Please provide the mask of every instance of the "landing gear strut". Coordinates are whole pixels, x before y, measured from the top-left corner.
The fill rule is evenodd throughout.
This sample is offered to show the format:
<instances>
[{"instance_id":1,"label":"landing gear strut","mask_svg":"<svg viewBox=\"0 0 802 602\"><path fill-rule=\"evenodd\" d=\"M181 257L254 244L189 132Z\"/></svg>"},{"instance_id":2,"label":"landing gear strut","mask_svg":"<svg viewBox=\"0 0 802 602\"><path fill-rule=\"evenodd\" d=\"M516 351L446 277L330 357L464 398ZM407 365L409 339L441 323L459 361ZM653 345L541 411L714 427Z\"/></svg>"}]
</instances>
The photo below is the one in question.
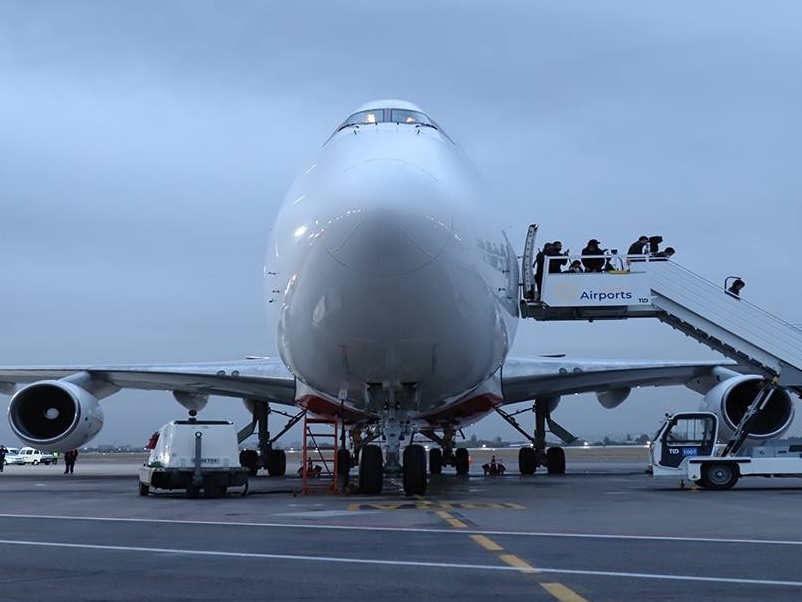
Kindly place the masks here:
<instances>
[{"instance_id":1,"label":"landing gear strut","mask_svg":"<svg viewBox=\"0 0 802 602\"><path fill-rule=\"evenodd\" d=\"M283 476L286 472L286 454L283 449L273 449L273 444L294 425L304 417L306 410L302 410L294 415L278 410L272 409L267 401L248 399L245 403L252 408L253 418L252 422L238 433L238 442L241 443L257 429L258 435L257 450L243 450L240 454L240 463L249 468L251 476L255 476L260 468L267 469L269 476ZM289 418L288 422L276 436L271 439L269 429L268 421L270 413L277 413Z\"/></svg>"},{"instance_id":2,"label":"landing gear strut","mask_svg":"<svg viewBox=\"0 0 802 602\"><path fill-rule=\"evenodd\" d=\"M497 407L496 412L531 442L531 446L519 449L519 470L521 474L526 475L534 474L538 466L546 466L548 474L564 474L566 465L565 458L565 453L562 447L547 447L546 439L547 425L550 432L558 437L568 445L577 439L552 419L550 414L558 399L552 398L540 398L535 400L531 409L535 416L535 427L533 436L526 432L514 417L520 413L530 411L528 408L512 413L508 413Z\"/></svg>"}]
</instances>

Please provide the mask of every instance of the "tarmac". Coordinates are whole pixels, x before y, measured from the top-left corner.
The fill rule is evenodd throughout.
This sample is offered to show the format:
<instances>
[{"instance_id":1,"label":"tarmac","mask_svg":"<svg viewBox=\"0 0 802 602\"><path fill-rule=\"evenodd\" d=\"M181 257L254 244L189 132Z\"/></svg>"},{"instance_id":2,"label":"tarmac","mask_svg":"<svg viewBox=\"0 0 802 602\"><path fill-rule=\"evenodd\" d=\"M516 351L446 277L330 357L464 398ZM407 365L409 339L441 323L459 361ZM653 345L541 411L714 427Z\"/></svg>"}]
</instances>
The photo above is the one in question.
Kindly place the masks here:
<instances>
[{"instance_id":1,"label":"tarmac","mask_svg":"<svg viewBox=\"0 0 802 602\"><path fill-rule=\"evenodd\" d=\"M225 498L187 499L183 492L160 492L144 497L138 495L136 473L145 456L106 457L81 454L73 475L64 475L62 466L7 466L0 478L0 599L4 602L160 600L224 601L277 600L559 600L563 602L639 600L800 600L802 588L799 557L802 550L802 479L743 479L730 491L709 491L653 479L646 474L646 449L567 449L567 473L561 476L542 474L524 477L517 474L517 450L473 450L471 475L460 478L447 468L442 475L431 476L426 496L406 497L398 480L388 479L380 496L334 494L302 495L296 454L288 459L288 477L251 477L248 493L232 490ZM504 476L483 476L480 467L494 453L508 468Z\"/></svg>"}]
</instances>

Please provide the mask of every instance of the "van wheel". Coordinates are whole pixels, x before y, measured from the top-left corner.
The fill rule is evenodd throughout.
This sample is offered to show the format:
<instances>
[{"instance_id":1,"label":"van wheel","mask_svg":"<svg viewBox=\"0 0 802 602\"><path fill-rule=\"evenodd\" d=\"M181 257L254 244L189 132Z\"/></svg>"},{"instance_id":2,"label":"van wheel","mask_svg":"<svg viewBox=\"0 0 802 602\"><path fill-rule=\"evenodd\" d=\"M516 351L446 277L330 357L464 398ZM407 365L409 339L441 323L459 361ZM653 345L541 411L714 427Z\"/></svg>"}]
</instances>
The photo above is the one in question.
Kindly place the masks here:
<instances>
[{"instance_id":1,"label":"van wheel","mask_svg":"<svg viewBox=\"0 0 802 602\"><path fill-rule=\"evenodd\" d=\"M738 471L735 465L731 463L709 463L702 466L702 479L707 489L724 490L732 488L738 480L739 476Z\"/></svg>"},{"instance_id":2,"label":"van wheel","mask_svg":"<svg viewBox=\"0 0 802 602\"><path fill-rule=\"evenodd\" d=\"M200 487L196 485L188 486L186 491L187 497L191 499L195 499L199 497L200 491Z\"/></svg>"},{"instance_id":3,"label":"van wheel","mask_svg":"<svg viewBox=\"0 0 802 602\"><path fill-rule=\"evenodd\" d=\"M149 486L144 484L145 483L140 482L139 485L139 495L142 496L147 496L149 493Z\"/></svg>"},{"instance_id":4,"label":"van wheel","mask_svg":"<svg viewBox=\"0 0 802 602\"><path fill-rule=\"evenodd\" d=\"M39 464L39 460L35 460L37 459L33 460L32 464L34 465L38 465Z\"/></svg>"}]
</instances>

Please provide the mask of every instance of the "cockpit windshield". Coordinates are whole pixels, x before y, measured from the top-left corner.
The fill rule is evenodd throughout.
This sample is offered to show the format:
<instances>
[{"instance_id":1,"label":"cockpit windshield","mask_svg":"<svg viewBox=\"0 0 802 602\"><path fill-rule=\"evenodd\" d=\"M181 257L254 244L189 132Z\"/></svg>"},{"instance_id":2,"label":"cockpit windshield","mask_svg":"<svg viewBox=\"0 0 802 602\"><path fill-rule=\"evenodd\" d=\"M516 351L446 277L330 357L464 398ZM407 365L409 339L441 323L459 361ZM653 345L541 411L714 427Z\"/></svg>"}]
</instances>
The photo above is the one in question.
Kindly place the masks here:
<instances>
[{"instance_id":1,"label":"cockpit windshield","mask_svg":"<svg viewBox=\"0 0 802 602\"><path fill-rule=\"evenodd\" d=\"M382 123L387 123L406 124L431 127L437 129L437 125L427 116L423 113L415 110L385 108L387 109L372 109L360 111L350 116L337 130L352 126L367 125Z\"/></svg>"}]
</instances>

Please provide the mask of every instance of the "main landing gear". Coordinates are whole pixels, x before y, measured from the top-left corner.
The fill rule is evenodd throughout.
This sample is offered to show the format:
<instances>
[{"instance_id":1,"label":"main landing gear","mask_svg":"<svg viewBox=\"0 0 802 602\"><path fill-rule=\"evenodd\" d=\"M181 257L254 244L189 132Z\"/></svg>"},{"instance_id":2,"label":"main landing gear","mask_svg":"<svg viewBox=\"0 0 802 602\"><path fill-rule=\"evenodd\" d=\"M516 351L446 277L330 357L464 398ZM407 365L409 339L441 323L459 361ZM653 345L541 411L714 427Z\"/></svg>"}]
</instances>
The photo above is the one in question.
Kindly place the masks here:
<instances>
[{"instance_id":1,"label":"main landing gear","mask_svg":"<svg viewBox=\"0 0 802 602\"><path fill-rule=\"evenodd\" d=\"M429 451L429 470L432 475L441 474L444 466L453 466L458 475L467 475L470 467L470 459L468 450L464 448L457 448L456 451L454 445L457 432L452 425L443 425L443 437L436 434L434 429L425 429L420 431L420 434L426 437L440 447L432 447Z\"/></svg>"},{"instance_id":2,"label":"main landing gear","mask_svg":"<svg viewBox=\"0 0 802 602\"><path fill-rule=\"evenodd\" d=\"M521 413L531 411L527 408L513 413L508 413L497 407L496 412L531 442L531 446L523 447L519 450L519 472L523 475L534 475L538 466L546 467L548 474L560 475L565 473L566 467L565 453L562 447L546 447L546 425L550 432L558 437L567 444L574 442L577 438L550 418L551 412L557 404L560 398L544 398L535 400L531 410L535 415L535 427L533 436L526 432L514 417Z\"/></svg>"},{"instance_id":3,"label":"main landing gear","mask_svg":"<svg viewBox=\"0 0 802 602\"><path fill-rule=\"evenodd\" d=\"M274 443L305 416L307 410L302 410L294 415L278 410L272 409L267 401L245 399L245 404L252 412L253 418L252 422L238 433L238 440L240 444L258 428L258 441L257 450L248 449L240 451L240 464L249 468L249 476L255 476L260 468L266 469L269 476L285 476L287 463L285 450L272 448ZM288 422L276 436L271 438L268 426L268 418L271 413L277 413L289 418Z\"/></svg>"}]
</instances>

